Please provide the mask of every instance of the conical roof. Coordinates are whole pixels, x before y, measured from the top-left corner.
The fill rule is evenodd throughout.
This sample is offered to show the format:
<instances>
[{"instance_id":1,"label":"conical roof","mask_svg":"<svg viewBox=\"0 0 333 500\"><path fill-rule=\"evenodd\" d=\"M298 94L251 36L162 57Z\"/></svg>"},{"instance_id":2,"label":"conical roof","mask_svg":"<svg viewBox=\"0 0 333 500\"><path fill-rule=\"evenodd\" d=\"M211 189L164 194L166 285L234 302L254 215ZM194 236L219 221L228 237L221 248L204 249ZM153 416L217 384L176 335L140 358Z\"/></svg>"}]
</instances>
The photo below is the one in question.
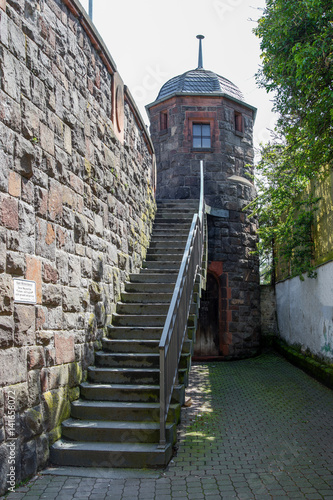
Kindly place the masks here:
<instances>
[{"instance_id":1,"label":"conical roof","mask_svg":"<svg viewBox=\"0 0 333 500\"><path fill-rule=\"evenodd\" d=\"M237 86L227 79L211 71L200 68L191 70L172 78L164 84L160 90L155 102L166 99L176 94L192 94L215 95L222 95L231 97L233 99L244 101L243 95Z\"/></svg>"}]
</instances>

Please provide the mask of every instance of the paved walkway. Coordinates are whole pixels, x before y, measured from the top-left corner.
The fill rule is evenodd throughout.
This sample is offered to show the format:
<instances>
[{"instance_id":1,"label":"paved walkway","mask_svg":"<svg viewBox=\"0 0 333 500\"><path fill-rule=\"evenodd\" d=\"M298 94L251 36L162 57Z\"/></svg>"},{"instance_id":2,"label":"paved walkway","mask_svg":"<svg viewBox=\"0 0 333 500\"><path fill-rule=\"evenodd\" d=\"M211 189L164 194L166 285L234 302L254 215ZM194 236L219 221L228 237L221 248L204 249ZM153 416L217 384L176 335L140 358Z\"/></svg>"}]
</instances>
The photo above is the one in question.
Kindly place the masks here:
<instances>
[{"instance_id":1,"label":"paved walkway","mask_svg":"<svg viewBox=\"0 0 333 500\"><path fill-rule=\"evenodd\" d=\"M234 498L246 500L255 499L333 499L333 392L314 380L275 354L265 353L251 360L223 363L197 364L192 367L190 388L186 392L193 402L191 407L182 409L182 424L179 430L178 453L165 471L149 471L85 470L78 473L85 477L76 477L76 469L60 471L63 475L43 474L7 497L11 500L36 500L41 499L56 500L164 500L229 499Z\"/></svg>"}]
</instances>

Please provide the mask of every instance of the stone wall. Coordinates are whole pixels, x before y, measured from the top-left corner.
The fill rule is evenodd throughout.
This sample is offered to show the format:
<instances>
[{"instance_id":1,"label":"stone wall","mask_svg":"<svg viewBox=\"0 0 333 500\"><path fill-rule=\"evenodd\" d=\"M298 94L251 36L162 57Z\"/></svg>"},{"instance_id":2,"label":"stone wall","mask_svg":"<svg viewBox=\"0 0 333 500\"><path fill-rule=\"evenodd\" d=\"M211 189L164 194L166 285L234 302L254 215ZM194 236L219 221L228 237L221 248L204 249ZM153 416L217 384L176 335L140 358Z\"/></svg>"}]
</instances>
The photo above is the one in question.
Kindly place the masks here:
<instances>
[{"instance_id":1,"label":"stone wall","mask_svg":"<svg viewBox=\"0 0 333 500\"><path fill-rule=\"evenodd\" d=\"M155 208L153 178L153 149L130 93L123 84L111 56L76 0L1 0L0 5L0 493L13 484L6 482L10 476L18 482L33 474L47 462L49 445L60 436L60 422L69 415L70 402L79 396L78 385L83 378L113 312L128 273L137 271L146 252ZM36 304L14 302L13 279L33 280L36 284Z\"/></svg>"},{"instance_id":2,"label":"stone wall","mask_svg":"<svg viewBox=\"0 0 333 500\"><path fill-rule=\"evenodd\" d=\"M263 337L271 336L277 334L276 307L275 287L272 285L261 285L260 288L261 317L261 333Z\"/></svg>"},{"instance_id":3,"label":"stone wall","mask_svg":"<svg viewBox=\"0 0 333 500\"><path fill-rule=\"evenodd\" d=\"M296 347L303 353L309 352L320 360L333 364L333 263L329 262L317 268L317 278L312 279L304 275L304 282L297 277L276 284L277 317L280 336L288 345Z\"/></svg>"}]
</instances>

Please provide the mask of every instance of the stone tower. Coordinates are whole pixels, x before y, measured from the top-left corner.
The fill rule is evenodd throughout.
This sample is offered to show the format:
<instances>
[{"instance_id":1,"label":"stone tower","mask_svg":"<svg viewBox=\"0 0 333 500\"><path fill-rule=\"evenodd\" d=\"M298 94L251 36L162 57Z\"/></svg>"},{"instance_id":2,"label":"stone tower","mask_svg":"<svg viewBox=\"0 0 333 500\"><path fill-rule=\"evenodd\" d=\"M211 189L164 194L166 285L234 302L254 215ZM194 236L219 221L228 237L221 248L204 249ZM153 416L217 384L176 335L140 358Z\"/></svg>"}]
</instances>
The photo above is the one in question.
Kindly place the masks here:
<instances>
[{"instance_id":1,"label":"stone tower","mask_svg":"<svg viewBox=\"0 0 333 500\"><path fill-rule=\"evenodd\" d=\"M201 40L203 36L199 35L199 58L198 67L173 78L163 85L155 101L147 106L151 127L151 134L155 149L157 166L157 199L199 199L200 160L204 161L205 179L205 201L207 205L209 262L207 288L202 297L200 311L199 325L194 355L198 357L209 357L225 359L234 359L254 355L259 347L260 315L258 257L252 254L256 247L256 221L247 217L245 208L255 195L255 190L252 182L247 174L252 168L247 166L253 162L253 124L257 110L245 102L242 94L238 87L224 77L203 68Z\"/></svg>"}]
</instances>

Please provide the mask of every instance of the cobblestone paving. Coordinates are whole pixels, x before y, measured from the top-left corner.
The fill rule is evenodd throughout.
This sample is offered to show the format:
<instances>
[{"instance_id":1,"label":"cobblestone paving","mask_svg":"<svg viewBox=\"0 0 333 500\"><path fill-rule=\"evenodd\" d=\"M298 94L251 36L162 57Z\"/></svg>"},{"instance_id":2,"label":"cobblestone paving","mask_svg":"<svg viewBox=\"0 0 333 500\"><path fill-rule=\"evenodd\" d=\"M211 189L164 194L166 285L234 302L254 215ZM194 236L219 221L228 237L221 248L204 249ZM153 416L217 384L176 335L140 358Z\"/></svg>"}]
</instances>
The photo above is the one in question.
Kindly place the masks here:
<instances>
[{"instance_id":1,"label":"cobblestone paving","mask_svg":"<svg viewBox=\"0 0 333 500\"><path fill-rule=\"evenodd\" d=\"M182 409L182 424L179 430L179 443L177 453L167 469L150 478L143 473L133 478L125 475L120 479L101 477L85 477L42 475L7 496L11 500L66 499L95 500L164 500L229 499L234 498L246 500L255 499L333 499L333 392L315 381L274 353L265 353L256 358L237 362L197 364L192 367L190 386L187 391L187 397L192 397L192 407Z\"/></svg>"}]
</instances>

